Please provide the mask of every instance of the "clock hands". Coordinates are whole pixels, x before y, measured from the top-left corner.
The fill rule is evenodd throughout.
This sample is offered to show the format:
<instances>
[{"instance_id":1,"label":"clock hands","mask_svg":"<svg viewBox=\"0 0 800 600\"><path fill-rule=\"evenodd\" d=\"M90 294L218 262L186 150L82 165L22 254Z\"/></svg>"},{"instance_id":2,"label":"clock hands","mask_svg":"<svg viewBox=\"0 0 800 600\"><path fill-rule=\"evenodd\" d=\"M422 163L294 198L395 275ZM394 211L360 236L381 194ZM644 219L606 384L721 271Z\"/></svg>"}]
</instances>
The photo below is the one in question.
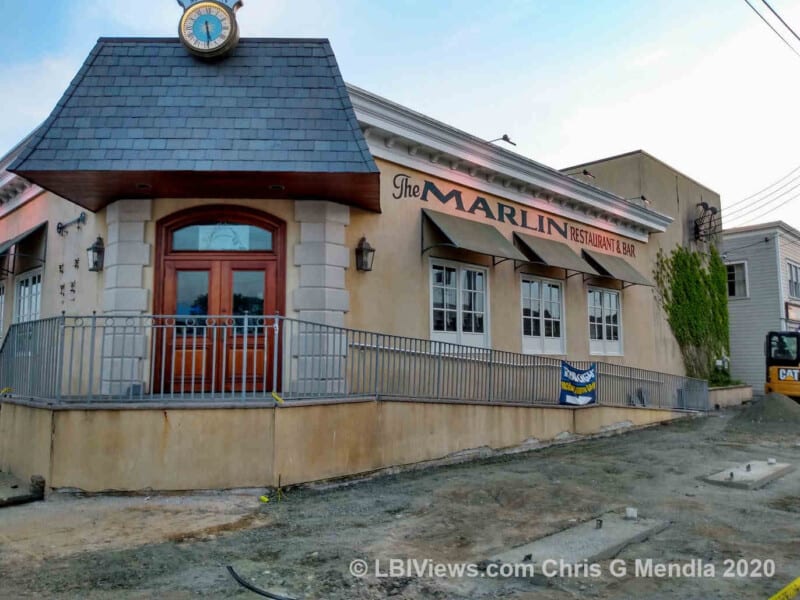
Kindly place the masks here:
<instances>
[{"instance_id":1,"label":"clock hands","mask_svg":"<svg viewBox=\"0 0 800 600\"><path fill-rule=\"evenodd\" d=\"M207 36L208 41L207 44L210 44L211 40L211 36L209 22L207 19L205 22L205 28Z\"/></svg>"}]
</instances>

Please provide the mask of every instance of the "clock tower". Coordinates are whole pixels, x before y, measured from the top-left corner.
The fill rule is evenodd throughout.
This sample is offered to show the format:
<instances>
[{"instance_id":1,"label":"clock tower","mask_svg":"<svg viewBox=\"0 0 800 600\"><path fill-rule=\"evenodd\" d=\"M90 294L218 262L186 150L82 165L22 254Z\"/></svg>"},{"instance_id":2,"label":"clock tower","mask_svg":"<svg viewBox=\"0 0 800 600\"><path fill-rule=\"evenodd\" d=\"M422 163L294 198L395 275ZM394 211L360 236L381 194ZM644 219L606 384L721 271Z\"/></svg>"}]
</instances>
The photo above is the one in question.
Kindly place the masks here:
<instances>
[{"instance_id":1,"label":"clock tower","mask_svg":"<svg viewBox=\"0 0 800 600\"><path fill-rule=\"evenodd\" d=\"M191 53L199 57L209 59L223 56L232 50L238 42L239 36L239 31L236 19L236 12L242 5L242 0L177 0L184 9L179 25L179 38Z\"/></svg>"}]
</instances>

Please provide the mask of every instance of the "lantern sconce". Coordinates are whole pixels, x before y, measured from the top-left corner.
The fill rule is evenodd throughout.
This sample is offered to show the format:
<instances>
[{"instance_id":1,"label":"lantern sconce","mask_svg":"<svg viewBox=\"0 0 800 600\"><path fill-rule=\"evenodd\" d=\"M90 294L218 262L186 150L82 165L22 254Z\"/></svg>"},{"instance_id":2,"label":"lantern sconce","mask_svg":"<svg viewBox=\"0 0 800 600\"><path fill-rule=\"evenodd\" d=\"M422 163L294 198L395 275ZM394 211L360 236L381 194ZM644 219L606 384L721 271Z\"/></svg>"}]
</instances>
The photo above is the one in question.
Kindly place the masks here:
<instances>
[{"instance_id":1,"label":"lantern sconce","mask_svg":"<svg viewBox=\"0 0 800 600\"><path fill-rule=\"evenodd\" d=\"M359 242L355 250L356 258L356 267L358 271L372 271L374 259L375 250L367 241L365 237L362 237Z\"/></svg>"},{"instance_id":2,"label":"lantern sconce","mask_svg":"<svg viewBox=\"0 0 800 600\"><path fill-rule=\"evenodd\" d=\"M104 261L104 253L105 249L102 237L98 237L97 239L87 250L88 259L90 272L99 272L103 271Z\"/></svg>"}]
</instances>

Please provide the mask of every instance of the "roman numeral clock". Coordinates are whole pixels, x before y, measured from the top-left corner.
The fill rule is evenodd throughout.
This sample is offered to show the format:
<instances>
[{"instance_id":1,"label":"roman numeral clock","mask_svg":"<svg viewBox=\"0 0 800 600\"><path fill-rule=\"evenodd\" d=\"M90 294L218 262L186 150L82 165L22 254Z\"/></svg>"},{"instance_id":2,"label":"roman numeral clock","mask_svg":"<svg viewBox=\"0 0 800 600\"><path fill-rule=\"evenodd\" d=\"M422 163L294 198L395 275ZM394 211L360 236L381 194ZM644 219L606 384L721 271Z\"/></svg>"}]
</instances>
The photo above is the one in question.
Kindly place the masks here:
<instances>
[{"instance_id":1,"label":"roman numeral clock","mask_svg":"<svg viewBox=\"0 0 800 600\"><path fill-rule=\"evenodd\" d=\"M234 48L239 38L239 31L236 19L236 11L242 6L242 0L178 0L179 4L185 9L179 25L179 37L190 52L202 58L217 58L224 55Z\"/></svg>"}]
</instances>

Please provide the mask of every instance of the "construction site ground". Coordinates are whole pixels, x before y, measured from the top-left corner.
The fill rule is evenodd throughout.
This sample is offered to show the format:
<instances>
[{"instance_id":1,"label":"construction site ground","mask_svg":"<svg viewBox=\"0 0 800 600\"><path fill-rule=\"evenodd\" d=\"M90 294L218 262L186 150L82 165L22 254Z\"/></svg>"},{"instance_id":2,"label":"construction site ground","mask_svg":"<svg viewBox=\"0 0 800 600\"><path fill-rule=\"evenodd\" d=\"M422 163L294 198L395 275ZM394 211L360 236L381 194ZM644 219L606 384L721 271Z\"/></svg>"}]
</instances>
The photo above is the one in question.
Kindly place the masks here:
<instances>
[{"instance_id":1,"label":"construction site ground","mask_svg":"<svg viewBox=\"0 0 800 600\"><path fill-rule=\"evenodd\" d=\"M800 408L772 397L772 405L755 405L614 436L556 445L534 451L376 477L364 481L290 489L280 502L273 491L266 503L259 499L264 490L153 495L106 495L50 494L46 501L0 509L0 598L256 598L225 571L228 564L255 586L291 598L342 600L393 598L421 599L700 598L767 598L800 576L800 469L790 473L759 490L730 489L702 482L699 478L734 465L770 458L800 466ZM623 511L635 506L640 517L669 522L669 526L650 538L622 549L615 559L630 571L624 576L611 574L611 557L598 562L599 575L548 577L487 577L483 570L475 577L442 577L405 572L387 577L391 559L416 559L418 568L436 564L479 564L489 557L613 511ZM638 576L634 571L637 559L643 564L703 565L696 575ZM367 561L367 576L352 576L349 565L358 558Z\"/></svg>"}]
</instances>

